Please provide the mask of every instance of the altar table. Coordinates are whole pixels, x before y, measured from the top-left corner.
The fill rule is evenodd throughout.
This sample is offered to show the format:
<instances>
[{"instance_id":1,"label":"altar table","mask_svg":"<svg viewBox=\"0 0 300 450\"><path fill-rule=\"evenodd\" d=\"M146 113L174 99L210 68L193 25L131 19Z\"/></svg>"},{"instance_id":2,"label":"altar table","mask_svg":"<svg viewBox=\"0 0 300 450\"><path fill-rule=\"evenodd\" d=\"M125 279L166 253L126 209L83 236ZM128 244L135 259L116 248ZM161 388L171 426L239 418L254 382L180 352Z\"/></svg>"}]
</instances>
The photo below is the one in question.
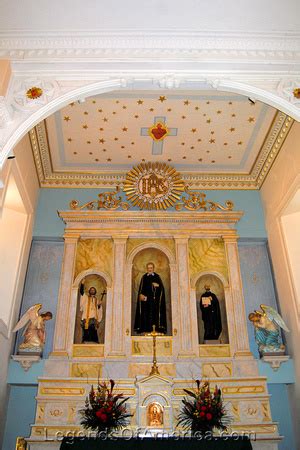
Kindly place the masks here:
<instances>
[{"instance_id":1,"label":"altar table","mask_svg":"<svg viewBox=\"0 0 300 450\"><path fill-rule=\"evenodd\" d=\"M225 438L215 437L211 437L211 440L207 440L191 439L187 438L183 439L165 438L151 438L113 439L77 438L72 439L68 438L64 438L61 445L60 450L116 450L120 449L125 450L169 450L171 446L172 450L252 450L252 446L248 437L231 437Z\"/></svg>"}]
</instances>

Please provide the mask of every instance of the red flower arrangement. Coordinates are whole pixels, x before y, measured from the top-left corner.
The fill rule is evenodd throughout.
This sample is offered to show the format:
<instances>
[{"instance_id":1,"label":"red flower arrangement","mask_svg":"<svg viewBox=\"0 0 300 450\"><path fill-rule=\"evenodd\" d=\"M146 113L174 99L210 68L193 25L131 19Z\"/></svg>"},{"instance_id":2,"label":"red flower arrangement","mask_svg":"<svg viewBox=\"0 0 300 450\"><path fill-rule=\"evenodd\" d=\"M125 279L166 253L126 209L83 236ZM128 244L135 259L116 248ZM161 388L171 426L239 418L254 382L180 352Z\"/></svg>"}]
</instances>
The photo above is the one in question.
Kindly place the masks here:
<instances>
[{"instance_id":1,"label":"red flower arrangement","mask_svg":"<svg viewBox=\"0 0 300 450\"><path fill-rule=\"evenodd\" d=\"M91 429L99 432L106 430L108 433L114 429L120 429L128 424L128 418L132 416L127 410L125 403L129 398L129 397L124 398L123 394L114 395L113 391L115 384L114 380L110 380L109 384L105 382L101 383L99 381L96 391L92 386L85 403L85 408L79 411L82 417L81 424L86 429Z\"/></svg>"},{"instance_id":2,"label":"red flower arrangement","mask_svg":"<svg viewBox=\"0 0 300 450\"><path fill-rule=\"evenodd\" d=\"M226 411L223 404L221 391L216 385L213 393L212 393L208 382L204 382L201 386L200 380L196 380L197 387L196 392L186 389L183 390L192 398L184 398L182 401L184 406L179 414L177 426L181 426L186 429L190 429L193 433L197 431L203 433L207 431L212 431L213 428L225 431L231 420Z\"/></svg>"}]
</instances>

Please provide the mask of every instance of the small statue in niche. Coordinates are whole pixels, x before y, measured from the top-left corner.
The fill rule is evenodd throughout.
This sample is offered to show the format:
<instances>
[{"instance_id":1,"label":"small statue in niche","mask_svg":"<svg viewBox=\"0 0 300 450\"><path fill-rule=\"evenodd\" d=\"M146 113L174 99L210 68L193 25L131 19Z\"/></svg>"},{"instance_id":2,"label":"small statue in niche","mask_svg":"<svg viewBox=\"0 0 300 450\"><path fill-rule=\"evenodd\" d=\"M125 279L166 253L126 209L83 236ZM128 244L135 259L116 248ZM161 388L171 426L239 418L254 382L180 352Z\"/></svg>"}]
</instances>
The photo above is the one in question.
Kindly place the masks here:
<instances>
[{"instance_id":1,"label":"small statue in niche","mask_svg":"<svg viewBox=\"0 0 300 450\"><path fill-rule=\"evenodd\" d=\"M19 349L19 353L31 354L35 354L41 355L45 344L46 339L45 322L52 319L52 313L48 311L44 313L38 314L43 304L35 304L27 310L18 322L14 328L12 332L16 332L26 326L23 333L23 343L20 344Z\"/></svg>"},{"instance_id":2,"label":"small statue in niche","mask_svg":"<svg viewBox=\"0 0 300 450\"><path fill-rule=\"evenodd\" d=\"M80 302L81 322L82 332L83 330L82 339L82 343L99 343L99 340L97 330L101 321L103 317L102 305L102 301L96 297L97 292L95 287L90 287L88 294L84 294L84 285L81 285L80 290L81 295ZM104 294L103 292L102 298Z\"/></svg>"},{"instance_id":3,"label":"small statue in niche","mask_svg":"<svg viewBox=\"0 0 300 450\"><path fill-rule=\"evenodd\" d=\"M157 403L153 403L149 405L148 414L148 424L149 426L158 427L163 425L163 414L162 407Z\"/></svg>"},{"instance_id":4,"label":"small statue in niche","mask_svg":"<svg viewBox=\"0 0 300 450\"><path fill-rule=\"evenodd\" d=\"M159 275L154 271L155 269L154 263L148 262L146 266L147 272L142 276L139 287L134 326L134 330L139 333L151 332L154 324L157 331L165 334L167 331L166 310L165 291L163 283Z\"/></svg>"},{"instance_id":5,"label":"small statue in niche","mask_svg":"<svg viewBox=\"0 0 300 450\"><path fill-rule=\"evenodd\" d=\"M205 291L201 296L200 301L200 307L202 314L202 319L204 323L204 341L209 340L218 340L222 330L222 326L220 308L218 299L216 295L210 291L210 285L206 284L204 287Z\"/></svg>"},{"instance_id":6,"label":"small statue in niche","mask_svg":"<svg viewBox=\"0 0 300 450\"><path fill-rule=\"evenodd\" d=\"M284 354L285 347L282 343L280 333L280 327L289 333L289 330L282 318L275 309L268 305L261 304L260 307L262 311L255 311L249 314L248 318L252 323L254 327L255 340L258 346L258 349L261 356L268 355L274 355L272 354L280 355Z\"/></svg>"}]
</instances>

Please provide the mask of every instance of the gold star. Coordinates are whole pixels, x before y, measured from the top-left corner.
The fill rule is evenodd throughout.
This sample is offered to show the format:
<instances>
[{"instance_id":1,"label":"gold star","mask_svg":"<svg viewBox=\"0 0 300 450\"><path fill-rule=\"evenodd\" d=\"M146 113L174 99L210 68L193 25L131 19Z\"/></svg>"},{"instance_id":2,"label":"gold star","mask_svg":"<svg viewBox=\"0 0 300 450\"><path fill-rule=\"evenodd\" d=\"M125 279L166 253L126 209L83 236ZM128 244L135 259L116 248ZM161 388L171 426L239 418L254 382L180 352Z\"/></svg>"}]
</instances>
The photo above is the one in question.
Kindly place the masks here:
<instances>
[{"instance_id":1,"label":"gold star","mask_svg":"<svg viewBox=\"0 0 300 450\"><path fill-rule=\"evenodd\" d=\"M184 105L189 105L190 104L189 100L185 100L184 103Z\"/></svg>"},{"instance_id":2,"label":"gold star","mask_svg":"<svg viewBox=\"0 0 300 450\"><path fill-rule=\"evenodd\" d=\"M221 114L222 112L223 111L219 110L218 109L217 114Z\"/></svg>"},{"instance_id":3,"label":"gold star","mask_svg":"<svg viewBox=\"0 0 300 450\"><path fill-rule=\"evenodd\" d=\"M108 158L107 161L110 162L111 160L111 158Z\"/></svg>"},{"instance_id":4,"label":"gold star","mask_svg":"<svg viewBox=\"0 0 300 450\"><path fill-rule=\"evenodd\" d=\"M127 132L128 130L128 128L127 127L123 127L122 130L123 132Z\"/></svg>"},{"instance_id":5,"label":"gold star","mask_svg":"<svg viewBox=\"0 0 300 450\"><path fill-rule=\"evenodd\" d=\"M192 128L191 131L193 133L194 133L198 130L196 128Z\"/></svg>"},{"instance_id":6,"label":"gold star","mask_svg":"<svg viewBox=\"0 0 300 450\"><path fill-rule=\"evenodd\" d=\"M88 115L88 112L86 111L85 110L84 115Z\"/></svg>"},{"instance_id":7,"label":"gold star","mask_svg":"<svg viewBox=\"0 0 300 450\"><path fill-rule=\"evenodd\" d=\"M186 115L185 117L183 114L182 119L186 119Z\"/></svg>"},{"instance_id":8,"label":"gold star","mask_svg":"<svg viewBox=\"0 0 300 450\"><path fill-rule=\"evenodd\" d=\"M226 146L229 144L226 142L225 141L223 145Z\"/></svg>"},{"instance_id":9,"label":"gold star","mask_svg":"<svg viewBox=\"0 0 300 450\"><path fill-rule=\"evenodd\" d=\"M152 112L154 111L154 108L150 108L149 111Z\"/></svg>"},{"instance_id":10,"label":"gold star","mask_svg":"<svg viewBox=\"0 0 300 450\"><path fill-rule=\"evenodd\" d=\"M163 102L167 100L165 96L160 96L158 99L159 101L163 103Z\"/></svg>"},{"instance_id":11,"label":"gold star","mask_svg":"<svg viewBox=\"0 0 300 450\"><path fill-rule=\"evenodd\" d=\"M92 103L95 104L96 102L96 100L93 100Z\"/></svg>"},{"instance_id":12,"label":"gold star","mask_svg":"<svg viewBox=\"0 0 300 450\"><path fill-rule=\"evenodd\" d=\"M231 132L235 131L235 129L236 128L232 127L228 130Z\"/></svg>"},{"instance_id":13,"label":"gold star","mask_svg":"<svg viewBox=\"0 0 300 450\"><path fill-rule=\"evenodd\" d=\"M105 143L105 141L102 137L100 140L99 138L99 143L101 143L101 144Z\"/></svg>"},{"instance_id":14,"label":"gold star","mask_svg":"<svg viewBox=\"0 0 300 450\"><path fill-rule=\"evenodd\" d=\"M116 141L118 141L118 138L116 137L113 139Z\"/></svg>"},{"instance_id":15,"label":"gold star","mask_svg":"<svg viewBox=\"0 0 300 450\"><path fill-rule=\"evenodd\" d=\"M81 127L84 129L88 129L88 125L86 124L85 124Z\"/></svg>"},{"instance_id":16,"label":"gold star","mask_svg":"<svg viewBox=\"0 0 300 450\"><path fill-rule=\"evenodd\" d=\"M67 142L72 142L73 139L71 138L66 139L69 141Z\"/></svg>"},{"instance_id":17,"label":"gold star","mask_svg":"<svg viewBox=\"0 0 300 450\"><path fill-rule=\"evenodd\" d=\"M249 117L248 120L249 124L250 123L255 121L255 118L253 117Z\"/></svg>"},{"instance_id":18,"label":"gold star","mask_svg":"<svg viewBox=\"0 0 300 450\"><path fill-rule=\"evenodd\" d=\"M230 101L230 102L227 103L230 105L234 104Z\"/></svg>"},{"instance_id":19,"label":"gold star","mask_svg":"<svg viewBox=\"0 0 300 450\"><path fill-rule=\"evenodd\" d=\"M101 127L101 128L98 129L101 131L103 131L105 129Z\"/></svg>"},{"instance_id":20,"label":"gold star","mask_svg":"<svg viewBox=\"0 0 300 450\"><path fill-rule=\"evenodd\" d=\"M139 115L134 115L134 118L137 118L135 119L139 118Z\"/></svg>"},{"instance_id":21,"label":"gold star","mask_svg":"<svg viewBox=\"0 0 300 450\"><path fill-rule=\"evenodd\" d=\"M198 142L201 142L203 140L200 138L199 137Z\"/></svg>"},{"instance_id":22,"label":"gold star","mask_svg":"<svg viewBox=\"0 0 300 450\"><path fill-rule=\"evenodd\" d=\"M137 102L138 105L142 105L143 103L143 101L139 99Z\"/></svg>"},{"instance_id":23,"label":"gold star","mask_svg":"<svg viewBox=\"0 0 300 450\"><path fill-rule=\"evenodd\" d=\"M108 120L106 117L104 118L103 119L104 122L108 122Z\"/></svg>"},{"instance_id":24,"label":"gold star","mask_svg":"<svg viewBox=\"0 0 300 450\"><path fill-rule=\"evenodd\" d=\"M102 109L98 109L98 112L101 113L104 111Z\"/></svg>"},{"instance_id":25,"label":"gold star","mask_svg":"<svg viewBox=\"0 0 300 450\"><path fill-rule=\"evenodd\" d=\"M128 155L129 160L131 157L131 155Z\"/></svg>"},{"instance_id":26,"label":"gold star","mask_svg":"<svg viewBox=\"0 0 300 450\"><path fill-rule=\"evenodd\" d=\"M70 121L70 117L68 116L64 116L64 121L68 121L66 122Z\"/></svg>"},{"instance_id":27,"label":"gold star","mask_svg":"<svg viewBox=\"0 0 300 450\"><path fill-rule=\"evenodd\" d=\"M210 104L210 101L207 101L206 104Z\"/></svg>"},{"instance_id":28,"label":"gold star","mask_svg":"<svg viewBox=\"0 0 300 450\"><path fill-rule=\"evenodd\" d=\"M212 131L209 133L213 135L213 134L216 132Z\"/></svg>"},{"instance_id":29,"label":"gold star","mask_svg":"<svg viewBox=\"0 0 300 450\"><path fill-rule=\"evenodd\" d=\"M91 144L91 141L87 141L87 144Z\"/></svg>"},{"instance_id":30,"label":"gold star","mask_svg":"<svg viewBox=\"0 0 300 450\"><path fill-rule=\"evenodd\" d=\"M73 102L69 104L71 105L69 106L73 107L75 104L75 102Z\"/></svg>"},{"instance_id":31,"label":"gold star","mask_svg":"<svg viewBox=\"0 0 300 450\"><path fill-rule=\"evenodd\" d=\"M127 106L125 105L122 106L123 109L127 109Z\"/></svg>"},{"instance_id":32,"label":"gold star","mask_svg":"<svg viewBox=\"0 0 300 450\"><path fill-rule=\"evenodd\" d=\"M233 113L231 116L232 117L236 117L236 114Z\"/></svg>"},{"instance_id":33,"label":"gold star","mask_svg":"<svg viewBox=\"0 0 300 450\"><path fill-rule=\"evenodd\" d=\"M78 153L74 151L73 154L76 155Z\"/></svg>"},{"instance_id":34,"label":"gold star","mask_svg":"<svg viewBox=\"0 0 300 450\"><path fill-rule=\"evenodd\" d=\"M195 110L199 110L200 109L198 105L197 107L196 105Z\"/></svg>"},{"instance_id":35,"label":"gold star","mask_svg":"<svg viewBox=\"0 0 300 450\"><path fill-rule=\"evenodd\" d=\"M242 141L240 141L239 140L238 145L242 145Z\"/></svg>"},{"instance_id":36,"label":"gold star","mask_svg":"<svg viewBox=\"0 0 300 450\"><path fill-rule=\"evenodd\" d=\"M210 144L215 143L215 139L210 138L212 139L209 140L209 143L212 143Z\"/></svg>"},{"instance_id":37,"label":"gold star","mask_svg":"<svg viewBox=\"0 0 300 450\"><path fill-rule=\"evenodd\" d=\"M211 119L207 119L206 121L207 123L211 123Z\"/></svg>"},{"instance_id":38,"label":"gold star","mask_svg":"<svg viewBox=\"0 0 300 450\"><path fill-rule=\"evenodd\" d=\"M98 162L99 160L100 159L96 158L95 161Z\"/></svg>"},{"instance_id":39,"label":"gold star","mask_svg":"<svg viewBox=\"0 0 300 450\"><path fill-rule=\"evenodd\" d=\"M185 144L186 143L182 142L181 145L184 146Z\"/></svg>"}]
</instances>

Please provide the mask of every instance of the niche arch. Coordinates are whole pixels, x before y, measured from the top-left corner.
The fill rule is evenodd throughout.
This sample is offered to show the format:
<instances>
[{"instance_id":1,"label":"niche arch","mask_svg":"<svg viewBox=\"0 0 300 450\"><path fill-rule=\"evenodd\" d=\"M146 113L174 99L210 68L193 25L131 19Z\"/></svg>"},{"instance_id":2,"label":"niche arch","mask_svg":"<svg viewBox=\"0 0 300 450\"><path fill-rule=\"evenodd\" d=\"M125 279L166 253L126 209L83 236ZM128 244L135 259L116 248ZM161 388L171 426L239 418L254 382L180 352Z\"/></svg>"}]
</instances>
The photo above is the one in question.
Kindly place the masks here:
<instances>
[{"instance_id":1,"label":"niche arch","mask_svg":"<svg viewBox=\"0 0 300 450\"><path fill-rule=\"evenodd\" d=\"M205 284L209 284L212 292L216 295L219 301L221 315L222 327L222 331L219 339L221 344L229 344L229 337L227 316L226 307L226 292L228 288L228 282L225 277L221 274L215 271L208 272L206 271L195 275L191 281L191 287L195 289L197 308L198 341L200 345L204 343L203 336L204 338L204 327L202 319L202 314L200 308L200 301L201 295L205 292L204 288Z\"/></svg>"},{"instance_id":2,"label":"niche arch","mask_svg":"<svg viewBox=\"0 0 300 450\"><path fill-rule=\"evenodd\" d=\"M130 267L131 291L131 335L135 336L138 335L134 330L134 322L137 304L137 295L141 278L146 273L146 264L149 262L153 262L155 266L155 270L160 276L164 285L165 290L166 304L167 327L167 331L166 335L172 335L172 316L171 293L171 280L172 276L171 272L175 265L175 260L170 250L159 244L152 242L140 245L133 250L128 257L128 266Z\"/></svg>"},{"instance_id":3,"label":"niche arch","mask_svg":"<svg viewBox=\"0 0 300 450\"><path fill-rule=\"evenodd\" d=\"M80 302L81 294L80 289L83 282L84 282L84 292L87 294L90 287L95 287L97 291L96 297L101 301L101 313L102 319L97 330L99 344L104 344L105 340L105 333L106 315L108 292L111 288L112 279L107 273L96 268L91 268L84 271L79 274L74 281L72 290L74 301L76 298L75 312L74 334L73 341L74 344L82 344L81 314L80 309Z\"/></svg>"}]
</instances>

